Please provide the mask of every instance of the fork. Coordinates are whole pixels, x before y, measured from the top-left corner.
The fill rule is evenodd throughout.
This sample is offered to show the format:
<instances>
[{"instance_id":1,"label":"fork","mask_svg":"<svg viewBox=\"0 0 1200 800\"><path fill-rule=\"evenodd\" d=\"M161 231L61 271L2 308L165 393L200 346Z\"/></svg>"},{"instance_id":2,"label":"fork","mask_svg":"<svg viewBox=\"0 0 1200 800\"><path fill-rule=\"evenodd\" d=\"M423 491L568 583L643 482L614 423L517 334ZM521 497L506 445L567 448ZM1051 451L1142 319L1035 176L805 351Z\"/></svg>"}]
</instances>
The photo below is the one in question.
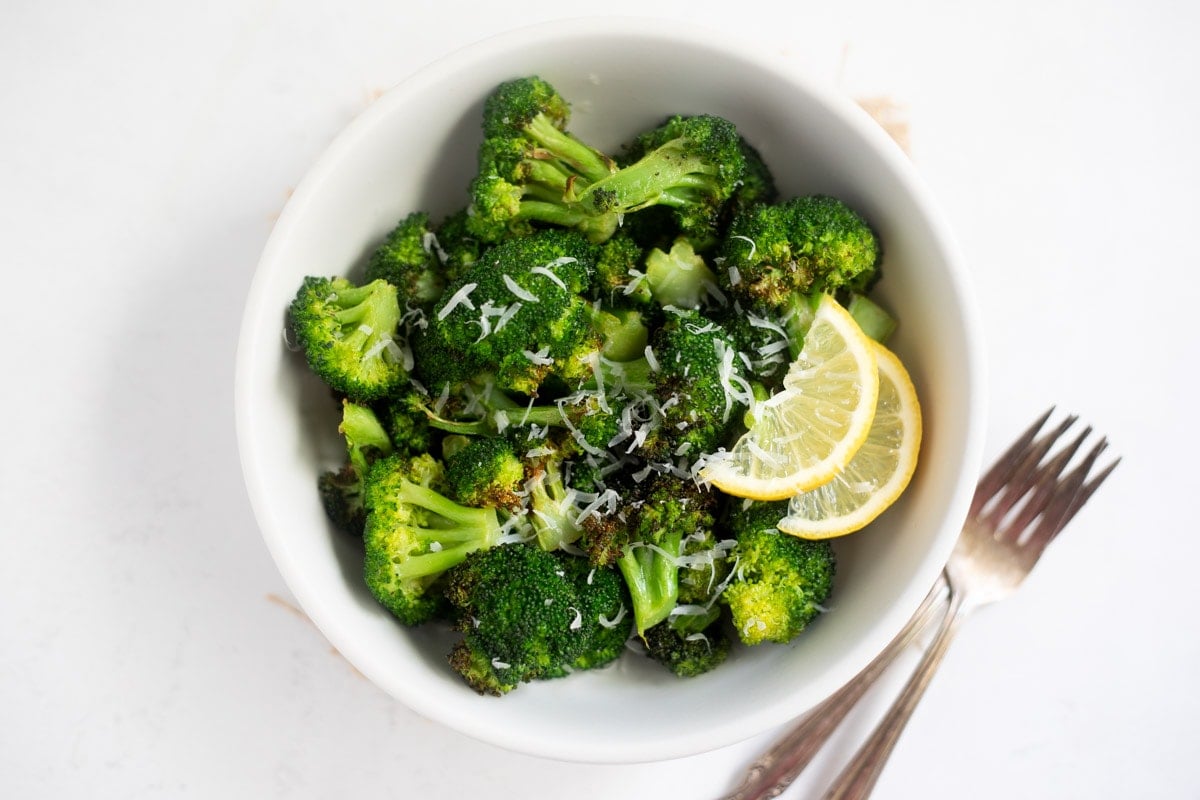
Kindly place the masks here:
<instances>
[{"instance_id":1,"label":"fork","mask_svg":"<svg viewBox=\"0 0 1200 800\"><path fill-rule=\"evenodd\" d=\"M1103 437L1070 472L1062 474L1093 430L1089 426L1051 458L1047 455L1078 419L1074 414L1040 437L1040 433L1053 413L1052 406L1012 444L979 481L961 534L940 578L908 625L867 668L814 710L753 764L739 788L722 800L757 800L779 796L795 779L862 696L903 649L947 606L942 621L920 664L886 715L824 796L823 800L861 800L870 794L906 724L964 620L976 609L1009 596L1023 582L1046 548L1119 463L1119 457L1087 479L1108 442Z\"/></svg>"}]
</instances>

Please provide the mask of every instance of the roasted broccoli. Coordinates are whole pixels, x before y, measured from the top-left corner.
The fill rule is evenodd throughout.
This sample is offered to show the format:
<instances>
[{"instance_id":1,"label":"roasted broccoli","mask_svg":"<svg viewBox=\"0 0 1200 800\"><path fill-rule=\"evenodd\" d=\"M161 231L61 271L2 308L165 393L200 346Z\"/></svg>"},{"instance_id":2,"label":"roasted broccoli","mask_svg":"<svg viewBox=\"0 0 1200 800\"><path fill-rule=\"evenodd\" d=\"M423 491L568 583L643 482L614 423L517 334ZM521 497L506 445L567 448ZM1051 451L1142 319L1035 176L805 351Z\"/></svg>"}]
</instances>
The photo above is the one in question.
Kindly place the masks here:
<instances>
[{"instance_id":1,"label":"roasted broccoli","mask_svg":"<svg viewBox=\"0 0 1200 800\"><path fill-rule=\"evenodd\" d=\"M573 670L603 666L619 656L629 630L620 583L602 571L583 571L573 557L549 552L529 543L512 543L472 554L448 574L444 593L458 618L463 637L450 653L450 665L480 694L503 695L525 681L563 676Z\"/></svg>"},{"instance_id":2,"label":"roasted broccoli","mask_svg":"<svg viewBox=\"0 0 1200 800\"><path fill-rule=\"evenodd\" d=\"M360 403L368 403L381 398L398 389L407 377L402 350L396 342L401 316L396 287L381 278L359 286L344 278L306 277L290 306L290 325L296 342L303 350L311 369L334 390Z\"/></svg>"},{"instance_id":3,"label":"roasted broccoli","mask_svg":"<svg viewBox=\"0 0 1200 800\"><path fill-rule=\"evenodd\" d=\"M600 246L597 256L593 295L607 309L648 309L653 301L649 287L644 280L643 264L649 248L640 242L624 227Z\"/></svg>"},{"instance_id":4,"label":"roasted broccoli","mask_svg":"<svg viewBox=\"0 0 1200 800\"><path fill-rule=\"evenodd\" d=\"M729 524L736 536L736 546L733 554L737 565L734 578L721 594L721 600L730 610L733 624L741 641L750 645L771 642L786 643L796 637L822 610L832 588L836 563L830 542L805 540L782 533L775 525L787 514L787 501L754 503L731 514Z\"/></svg>"},{"instance_id":5,"label":"roasted broccoli","mask_svg":"<svg viewBox=\"0 0 1200 800\"><path fill-rule=\"evenodd\" d=\"M318 480L319 494L327 515L337 528L356 536L361 536L365 525L366 512L363 500L363 482L370 466L377 458L390 455L393 450L392 440L371 408L343 399L342 421L337 429L345 439L347 450L347 460L339 470L322 473Z\"/></svg>"},{"instance_id":6,"label":"roasted broccoli","mask_svg":"<svg viewBox=\"0 0 1200 800\"><path fill-rule=\"evenodd\" d=\"M421 394L409 384L378 403L376 409L377 416L386 431L394 449L404 455L415 456L429 451L433 445L433 434L427 415L424 410L424 401Z\"/></svg>"},{"instance_id":7,"label":"roasted broccoli","mask_svg":"<svg viewBox=\"0 0 1200 800\"><path fill-rule=\"evenodd\" d=\"M531 232L539 224L575 229L593 241L603 241L614 233L619 222L617 214L589 209L571 199L581 188L613 172L615 162L565 130L569 119L569 105L549 83L534 76L505 82L485 99L483 115L483 140L479 153L479 171L470 188L472 205L467 224L469 231L488 243Z\"/></svg>"},{"instance_id":8,"label":"roasted broccoli","mask_svg":"<svg viewBox=\"0 0 1200 800\"><path fill-rule=\"evenodd\" d=\"M659 663L680 677L693 677L714 669L726 660L731 647L731 641L728 634L718 626L712 626L707 632L682 633L664 621L644 632L643 640L647 656Z\"/></svg>"},{"instance_id":9,"label":"roasted broccoli","mask_svg":"<svg viewBox=\"0 0 1200 800\"><path fill-rule=\"evenodd\" d=\"M517 453L512 442L503 436L486 436L470 439L465 445L446 458L446 481L453 496L464 505L487 508L503 508L515 513L521 509L523 488L525 481L526 465L521 455Z\"/></svg>"},{"instance_id":10,"label":"roasted broccoli","mask_svg":"<svg viewBox=\"0 0 1200 800\"><path fill-rule=\"evenodd\" d=\"M578 380L592 374L591 360L604 344L592 321L595 309L585 295L590 289L596 250L578 234L562 230L549 230L503 242L487 250L458 280L447 286L426 329L417 336L418 373L433 392L449 381L457 382L463 376L487 372L504 388L534 396L543 382L552 374L564 380Z\"/></svg>"},{"instance_id":11,"label":"roasted broccoli","mask_svg":"<svg viewBox=\"0 0 1200 800\"><path fill-rule=\"evenodd\" d=\"M445 471L443 463L426 454L410 458L395 455L376 461L367 472L364 497L367 514L364 536L365 554L364 573L366 585L377 599L405 624L414 625L428 620L438 611L441 595L430 587L446 570L459 563L471 552L496 546L504 537L504 528L496 509L467 507L445 496Z\"/></svg>"},{"instance_id":12,"label":"roasted broccoli","mask_svg":"<svg viewBox=\"0 0 1200 800\"><path fill-rule=\"evenodd\" d=\"M777 530L788 503L747 502L707 485L704 467L754 426L753 410L781 389L825 293L835 295L867 334L883 342L897 321L868 294L880 276L881 246L866 218L841 200L816 194L783 199L767 161L728 118L674 113L609 156L569 130L569 102L544 80L534 76L505 81L485 98L477 168L454 211L437 221L421 208L406 214L368 250L363 277L307 277L290 303L287 332L340 406L346 460L318 477L319 498L334 525L361 537L365 586L404 625L449 624L460 636L449 655L450 667L480 694L504 695L523 683L598 668L636 650L683 678L720 666L735 645L790 641L819 614L832 589L836 562L831 544L794 538Z\"/></svg>"},{"instance_id":13,"label":"roasted broccoli","mask_svg":"<svg viewBox=\"0 0 1200 800\"><path fill-rule=\"evenodd\" d=\"M444 286L444 276L435 246L437 239L430 227L428 213L413 212L401 220L373 252L368 262L365 275L368 281L383 279L397 287L399 305L429 309L441 293Z\"/></svg>"},{"instance_id":14,"label":"roasted broccoli","mask_svg":"<svg viewBox=\"0 0 1200 800\"><path fill-rule=\"evenodd\" d=\"M576 193L580 204L595 211L623 215L655 206L665 206L672 210L680 231L695 241L710 244L718 238L722 208L738 187L745 169L745 160L736 126L727 119L711 115L683 116L675 115L657 127L638 136L629 147L620 169L598 180Z\"/></svg>"},{"instance_id":15,"label":"roasted broccoli","mask_svg":"<svg viewBox=\"0 0 1200 800\"><path fill-rule=\"evenodd\" d=\"M823 195L810 195L774 204L756 204L738 213L731 221L721 252L722 266L727 271L730 291L736 296L759 302L771 309L785 312L798 296L818 292L865 292L878 277L881 249L873 230L861 215L841 200Z\"/></svg>"},{"instance_id":16,"label":"roasted broccoli","mask_svg":"<svg viewBox=\"0 0 1200 800\"><path fill-rule=\"evenodd\" d=\"M666 474L660 474L640 484L634 498L625 495L628 506L626 537L616 561L629 589L636 627L639 634L667 619L679 603L681 560L684 540L695 535L705 535L714 525L715 495L689 481Z\"/></svg>"}]
</instances>

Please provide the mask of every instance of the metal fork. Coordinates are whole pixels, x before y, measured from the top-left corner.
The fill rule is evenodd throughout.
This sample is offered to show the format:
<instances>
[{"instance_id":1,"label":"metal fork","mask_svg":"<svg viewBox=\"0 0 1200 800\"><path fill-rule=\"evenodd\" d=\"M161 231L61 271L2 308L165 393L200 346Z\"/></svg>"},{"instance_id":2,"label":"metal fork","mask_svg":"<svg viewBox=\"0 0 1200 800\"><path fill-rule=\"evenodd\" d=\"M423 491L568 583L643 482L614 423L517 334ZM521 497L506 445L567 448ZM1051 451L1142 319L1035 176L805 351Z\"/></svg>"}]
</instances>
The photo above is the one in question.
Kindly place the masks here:
<instances>
[{"instance_id":1,"label":"metal fork","mask_svg":"<svg viewBox=\"0 0 1200 800\"><path fill-rule=\"evenodd\" d=\"M870 795L894 746L963 621L977 608L1007 597L1019 586L1046 548L1119 463L1117 458L1089 479L1089 475L1108 443L1103 437L1070 472L1063 472L1091 433L1089 426L1051 458L1047 455L1078 419L1071 415L1044 435L1038 436L1054 411L1050 408L1014 442L979 481L960 537L940 578L904 630L861 673L816 708L753 764L739 787L721 800L755 800L777 797L795 780L863 695L907 645L947 606L942 621L922 661L884 718L824 796L824 800L860 800Z\"/></svg>"}]
</instances>

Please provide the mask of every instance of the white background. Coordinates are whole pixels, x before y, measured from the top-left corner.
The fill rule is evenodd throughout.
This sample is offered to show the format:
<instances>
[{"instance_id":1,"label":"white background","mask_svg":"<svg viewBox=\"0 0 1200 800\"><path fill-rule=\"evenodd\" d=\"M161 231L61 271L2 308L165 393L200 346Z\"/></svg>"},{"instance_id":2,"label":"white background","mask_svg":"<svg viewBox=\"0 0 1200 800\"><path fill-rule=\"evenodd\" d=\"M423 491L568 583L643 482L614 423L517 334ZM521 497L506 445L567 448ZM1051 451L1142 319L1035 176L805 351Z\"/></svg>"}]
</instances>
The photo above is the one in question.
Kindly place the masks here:
<instances>
[{"instance_id":1,"label":"white background","mask_svg":"<svg viewBox=\"0 0 1200 800\"><path fill-rule=\"evenodd\" d=\"M455 798L716 798L772 736L671 763L622 767L552 763L480 744L414 715L359 677L296 609L258 534L242 484L233 430L232 365L242 305L257 259L289 191L338 130L390 85L450 50L521 23L593 12L674 16L752 37L853 98L888 98L908 128L912 157L950 218L972 272L985 326L991 400L987 459L1049 404L1078 413L1107 435L1125 460L1015 597L976 616L956 643L879 784L878 798L1195 798L1200 796L1200 649L1195 496L1196 316L1200 79L1197 5L1181 2L1010 2L987 7L951 2L739 3L712 12L695 3L612 0L602 6L520 5L519 20L501 4L234 0L182 3L7 1L0 15L0 261L3 271L0 520L0 797ZM787 797L811 797L881 708L885 687Z\"/></svg>"}]
</instances>

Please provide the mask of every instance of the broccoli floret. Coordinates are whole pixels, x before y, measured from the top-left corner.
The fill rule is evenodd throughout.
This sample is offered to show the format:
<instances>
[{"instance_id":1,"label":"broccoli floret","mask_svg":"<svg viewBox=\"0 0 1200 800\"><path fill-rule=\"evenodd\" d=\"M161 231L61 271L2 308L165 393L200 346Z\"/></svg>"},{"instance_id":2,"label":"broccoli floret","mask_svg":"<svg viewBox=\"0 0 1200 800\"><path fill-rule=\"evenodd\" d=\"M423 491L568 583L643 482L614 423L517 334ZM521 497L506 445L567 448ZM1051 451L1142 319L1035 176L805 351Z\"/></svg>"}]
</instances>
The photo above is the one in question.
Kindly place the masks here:
<instances>
[{"instance_id":1,"label":"broccoli floret","mask_svg":"<svg viewBox=\"0 0 1200 800\"><path fill-rule=\"evenodd\" d=\"M784 534L775 527L787 512L787 501L755 503L732 513L729 524L736 537L735 555L738 573L721 594L721 600L730 610L733 623L740 639L746 644L753 645L768 641L786 643L799 634L820 612L832 589L836 564L833 549L828 541L810 541Z\"/></svg>"},{"instance_id":2,"label":"broccoli floret","mask_svg":"<svg viewBox=\"0 0 1200 800\"><path fill-rule=\"evenodd\" d=\"M665 621L646 631L643 638L647 655L680 677L694 677L709 671L723 663L729 654L731 643L729 636L718 626L714 625L702 632L682 633Z\"/></svg>"},{"instance_id":3,"label":"broccoli floret","mask_svg":"<svg viewBox=\"0 0 1200 800\"><path fill-rule=\"evenodd\" d=\"M505 241L491 248L456 281L447 286L426 329L417 336L416 354L419 377L435 396L448 379L490 373L500 387L535 396L542 382L552 374L564 380L577 380L591 374L590 359L599 352L603 341L592 323L593 307L584 295L590 288L596 250L577 233L563 230L549 230Z\"/></svg>"},{"instance_id":4,"label":"broccoli floret","mask_svg":"<svg viewBox=\"0 0 1200 800\"><path fill-rule=\"evenodd\" d=\"M485 244L469 230L467 209L461 209L445 218L435 230L434 250L442 264L441 268L446 283L457 280L465 270L475 263L486 248Z\"/></svg>"},{"instance_id":5,"label":"broccoli floret","mask_svg":"<svg viewBox=\"0 0 1200 800\"><path fill-rule=\"evenodd\" d=\"M722 208L735 190L744 173L744 158L737 129L729 120L711 115L676 116L670 118L658 127L637 137L628 149L627 165L578 192L579 204L599 212L627 214L654 206L665 206L672 209L680 230L703 248L717 240Z\"/></svg>"},{"instance_id":6,"label":"broccoli floret","mask_svg":"<svg viewBox=\"0 0 1200 800\"><path fill-rule=\"evenodd\" d=\"M565 130L569 117L569 105L548 82L534 76L504 82L485 100L483 118L484 139L479 151L479 170L470 187L472 206L467 224L470 231L484 241L495 242L511 236L529 233L540 223L576 229L597 243L605 240L617 229L618 215L589 209L574 202L574 196L582 187L611 173L616 168L612 160Z\"/></svg>"},{"instance_id":7,"label":"broccoli floret","mask_svg":"<svg viewBox=\"0 0 1200 800\"><path fill-rule=\"evenodd\" d=\"M444 289L444 279L439 259L434 246L436 238L430 227L428 213L415 211L402 219L373 252L368 262L365 275L367 280L384 279L398 288L399 305L416 307L428 310Z\"/></svg>"},{"instance_id":8,"label":"broccoli floret","mask_svg":"<svg viewBox=\"0 0 1200 800\"><path fill-rule=\"evenodd\" d=\"M555 550L574 543L581 536L582 528L576 518L578 513L571 503L564 477L564 451L553 444L546 444L541 448L551 452L529 460L529 520L536 534L539 545L546 550Z\"/></svg>"},{"instance_id":9,"label":"broccoli floret","mask_svg":"<svg viewBox=\"0 0 1200 800\"><path fill-rule=\"evenodd\" d=\"M395 450L405 455L413 456L428 452L433 444L432 431L424 410L424 403L422 397L411 385L384 399L376 408L376 412Z\"/></svg>"},{"instance_id":10,"label":"broccoli floret","mask_svg":"<svg viewBox=\"0 0 1200 800\"><path fill-rule=\"evenodd\" d=\"M342 277L310 277L304 279L289 309L290 324L295 340L303 350L311 369L333 389L357 402L368 403L383 397L395 390L407 377L395 342L401 317L396 287L384 280L375 280L359 287Z\"/></svg>"},{"instance_id":11,"label":"broccoli floret","mask_svg":"<svg viewBox=\"0 0 1200 800\"><path fill-rule=\"evenodd\" d=\"M769 394L779 388L789 366L799 353L815 312L813 301L820 295L795 295L784 304L782 311L755 300L736 300L729 305L715 310L711 317L721 324L733 340L739 355L738 361L749 365L747 379L763 386Z\"/></svg>"},{"instance_id":12,"label":"broccoli floret","mask_svg":"<svg viewBox=\"0 0 1200 800\"><path fill-rule=\"evenodd\" d=\"M393 452L392 441L376 415L369 407L358 405L344 398L342 402L342 420L338 428L345 440L347 448L347 461L339 470L322 473L318 479L318 492L327 515L337 528L354 536L362 537L367 513L363 501L363 481L372 462Z\"/></svg>"},{"instance_id":13,"label":"broccoli floret","mask_svg":"<svg viewBox=\"0 0 1200 800\"><path fill-rule=\"evenodd\" d=\"M629 505L627 539L617 563L630 592L636 627L639 635L668 618L679 602L679 559L683 552L683 541L699 532L710 530L714 526L715 494L696 486L693 482L664 473L652 477L638 486L634 497L625 496Z\"/></svg>"},{"instance_id":14,"label":"broccoli floret","mask_svg":"<svg viewBox=\"0 0 1200 800\"><path fill-rule=\"evenodd\" d=\"M595 295L607 309L634 308L649 308L653 299L643 276L642 268L647 248L624 228L600 246L596 264Z\"/></svg>"},{"instance_id":15,"label":"broccoli floret","mask_svg":"<svg viewBox=\"0 0 1200 800\"><path fill-rule=\"evenodd\" d=\"M629 612L630 602L625 582L616 568L598 568L577 557L564 557L559 559L574 582L579 595L580 631L585 637L585 644L568 668L576 670L596 669L611 663L621 656L632 633L633 617Z\"/></svg>"},{"instance_id":16,"label":"broccoli floret","mask_svg":"<svg viewBox=\"0 0 1200 800\"><path fill-rule=\"evenodd\" d=\"M621 416L628 399L621 396L608 397L592 391L581 391L540 405L529 399L520 404L495 386L494 381L463 381L445 395L445 399L423 405L430 427L454 434L469 436L488 436L511 430L517 437L523 431L530 448L535 446L534 441L566 432L575 443L570 454L574 455L580 450L598 455L617 434L621 424Z\"/></svg>"},{"instance_id":17,"label":"broccoli floret","mask_svg":"<svg viewBox=\"0 0 1200 800\"><path fill-rule=\"evenodd\" d=\"M744 365L738 356L736 343L719 323L694 311L675 310L651 336L652 365L648 358L618 366L616 380L629 391L651 396L654 412L651 427L639 452L650 460L663 461L680 458L693 459L702 454L714 452L725 443L732 426L752 396Z\"/></svg>"},{"instance_id":18,"label":"broccoli floret","mask_svg":"<svg viewBox=\"0 0 1200 800\"><path fill-rule=\"evenodd\" d=\"M778 201L779 193L773 174L758 150L742 137L739 143L744 160L744 169L742 177L734 191L725 209L725 216L730 219L740 211L757 204L770 204Z\"/></svg>"},{"instance_id":19,"label":"broccoli floret","mask_svg":"<svg viewBox=\"0 0 1200 800\"><path fill-rule=\"evenodd\" d=\"M428 620L438 612L441 594L430 588L444 572L462 561L471 552L496 546L503 537L503 527L495 509L466 507L446 497L443 463L427 454L414 457L392 456L377 460L369 469L364 484L367 515L364 536L365 552L364 575L366 584L374 596L405 624L415 625Z\"/></svg>"},{"instance_id":20,"label":"broccoli floret","mask_svg":"<svg viewBox=\"0 0 1200 800\"><path fill-rule=\"evenodd\" d=\"M322 506L328 518L335 528L354 537L362 537L366 515L362 497L363 489L362 483L363 478L348 462L337 470L322 472L318 477L317 483L318 493Z\"/></svg>"},{"instance_id":21,"label":"broccoli floret","mask_svg":"<svg viewBox=\"0 0 1200 800\"><path fill-rule=\"evenodd\" d=\"M579 559L545 551L531 543L513 543L474 553L447 574L445 596L456 611L463 637L450 654L450 664L478 693L503 694L525 681L562 676L571 670L606 664L621 653L611 643L616 636L599 622L599 614L607 621L619 618L621 597L604 578L589 585L573 562Z\"/></svg>"},{"instance_id":22,"label":"broccoli floret","mask_svg":"<svg viewBox=\"0 0 1200 800\"><path fill-rule=\"evenodd\" d=\"M708 299L720 293L716 277L701 255L696 253L691 243L686 238L677 238L668 251L657 248L651 249L645 259L645 284L651 296L660 305L695 310L708 305Z\"/></svg>"},{"instance_id":23,"label":"broccoli floret","mask_svg":"<svg viewBox=\"0 0 1200 800\"><path fill-rule=\"evenodd\" d=\"M840 200L822 195L811 195L771 205L755 205L737 214L730 224L722 249L723 267L734 270L740 279L730 289L736 296L763 303L770 308L784 311L797 295L820 292L865 292L878 277L881 252L877 238L865 218Z\"/></svg>"},{"instance_id":24,"label":"broccoli floret","mask_svg":"<svg viewBox=\"0 0 1200 800\"><path fill-rule=\"evenodd\" d=\"M446 465L446 479L452 493L459 502L469 506L507 509L516 513L522 506L522 489L525 479L525 465L509 439L499 436L486 436L472 439L448 458Z\"/></svg>"},{"instance_id":25,"label":"broccoli floret","mask_svg":"<svg viewBox=\"0 0 1200 800\"><path fill-rule=\"evenodd\" d=\"M669 621L670 626L684 636L705 631L722 616L722 608L717 601L732 568L730 553L735 544L734 540L721 540L712 527L701 527L684 539L679 560L679 584L678 605Z\"/></svg>"},{"instance_id":26,"label":"broccoli floret","mask_svg":"<svg viewBox=\"0 0 1200 800\"><path fill-rule=\"evenodd\" d=\"M448 394L456 387L472 380L478 373L472 364L440 335L436 331L432 331L433 322L427 319L426 327L416 329L410 340L410 344L414 359L414 378L436 396L444 392Z\"/></svg>"}]
</instances>

